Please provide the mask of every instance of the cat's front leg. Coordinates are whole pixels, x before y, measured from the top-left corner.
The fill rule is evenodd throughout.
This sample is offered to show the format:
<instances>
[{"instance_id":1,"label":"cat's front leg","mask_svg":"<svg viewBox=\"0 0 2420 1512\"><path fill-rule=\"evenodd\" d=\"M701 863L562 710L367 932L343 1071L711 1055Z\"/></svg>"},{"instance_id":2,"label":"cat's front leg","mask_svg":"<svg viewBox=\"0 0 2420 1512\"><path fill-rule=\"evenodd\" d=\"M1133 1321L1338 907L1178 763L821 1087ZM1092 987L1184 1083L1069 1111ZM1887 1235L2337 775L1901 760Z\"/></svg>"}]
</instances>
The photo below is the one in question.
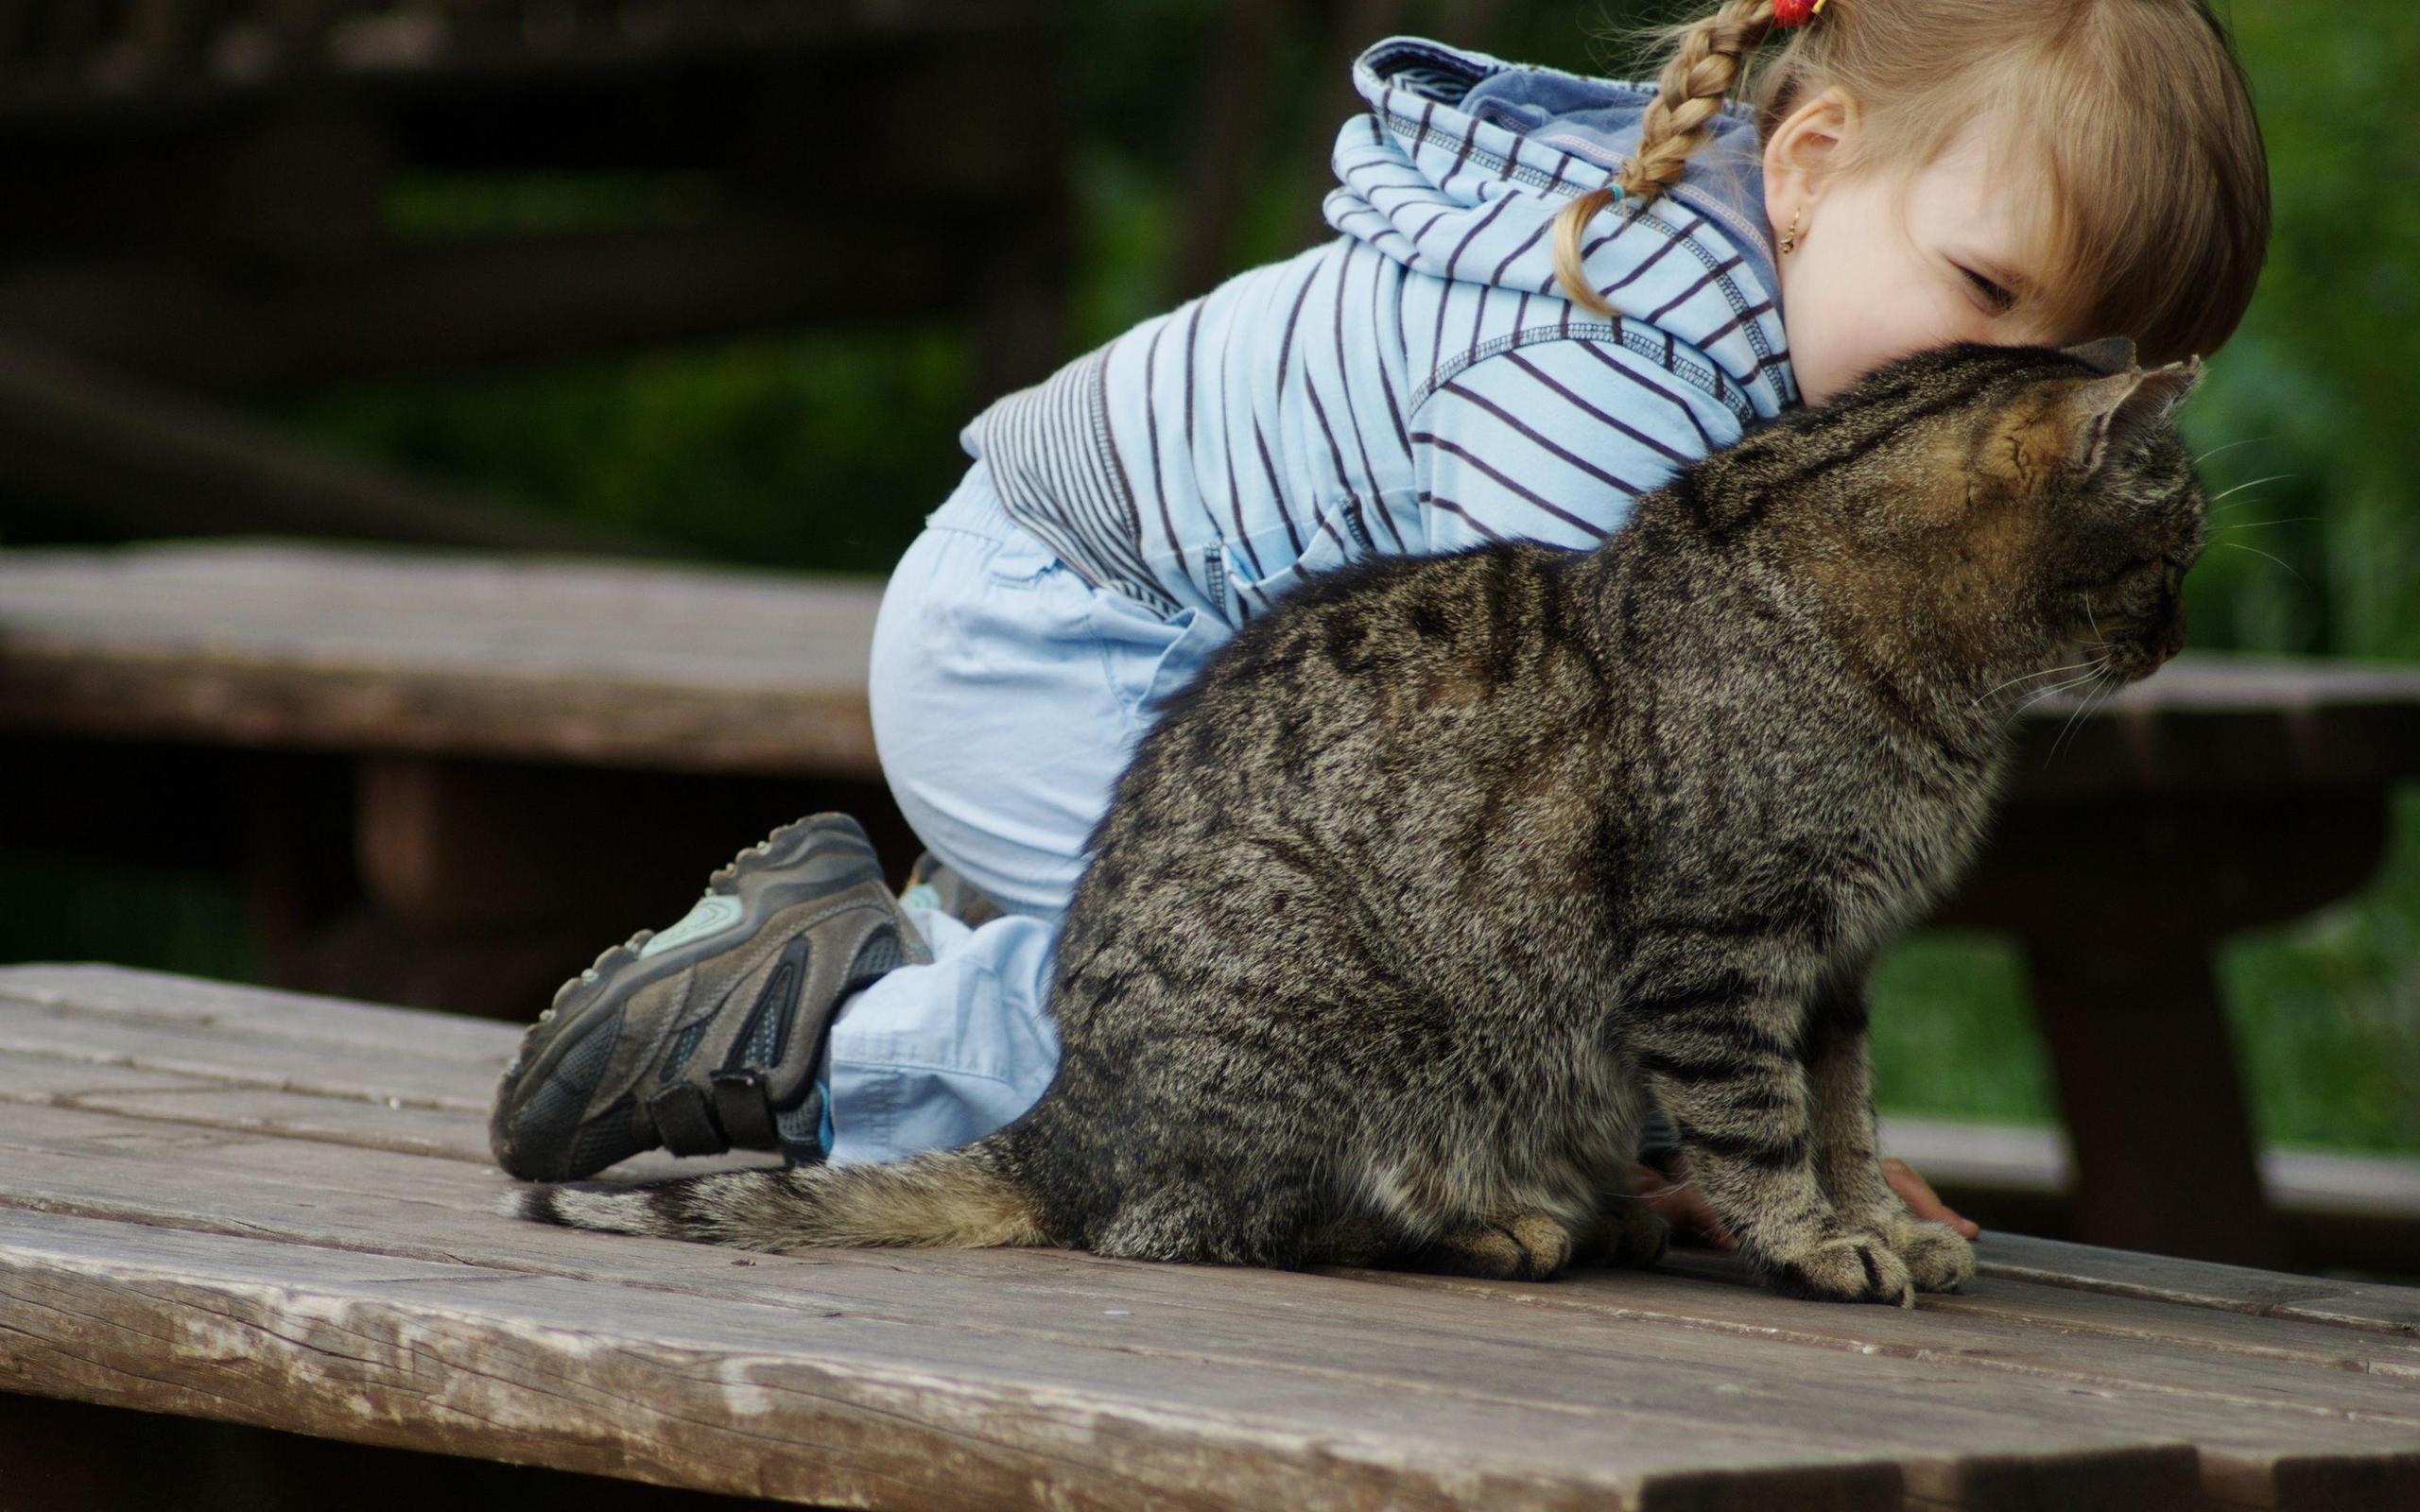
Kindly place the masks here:
<instances>
[{"instance_id":1,"label":"cat's front leg","mask_svg":"<svg viewBox=\"0 0 2420 1512\"><path fill-rule=\"evenodd\" d=\"M1974 1274L1975 1259L1970 1242L1945 1224L1917 1219L1889 1184L1880 1168L1872 1099L1866 975L1861 969L1828 982L1810 997L1803 1043L1816 1171L1820 1184L1842 1217L1884 1233L1921 1290L1954 1290Z\"/></svg>"},{"instance_id":2,"label":"cat's front leg","mask_svg":"<svg viewBox=\"0 0 2420 1512\"><path fill-rule=\"evenodd\" d=\"M1767 952L1711 953L1700 937L1642 944L1634 984L1625 1005L1625 1037L1634 1063L1675 1128L1694 1181L1770 1286L1789 1296L1913 1305L1916 1284L1884 1231L1858 1214L1838 1212L1817 1177L1806 1073L1798 1052L1807 1008L1802 987L1774 971Z\"/></svg>"}]
</instances>

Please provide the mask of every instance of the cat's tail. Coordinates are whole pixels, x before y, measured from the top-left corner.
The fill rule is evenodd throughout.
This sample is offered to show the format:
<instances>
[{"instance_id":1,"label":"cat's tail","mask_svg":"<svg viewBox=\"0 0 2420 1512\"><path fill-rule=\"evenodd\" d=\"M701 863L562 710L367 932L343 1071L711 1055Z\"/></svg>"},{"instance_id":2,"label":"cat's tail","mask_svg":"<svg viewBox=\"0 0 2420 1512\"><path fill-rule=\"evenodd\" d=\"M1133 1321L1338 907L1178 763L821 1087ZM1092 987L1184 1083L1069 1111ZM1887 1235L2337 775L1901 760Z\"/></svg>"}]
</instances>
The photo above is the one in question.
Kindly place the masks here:
<instances>
[{"instance_id":1,"label":"cat's tail","mask_svg":"<svg viewBox=\"0 0 2420 1512\"><path fill-rule=\"evenodd\" d=\"M895 1163L832 1166L820 1164L719 1173L632 1186L585 1182L541 1186L511 1193L504 1206L508 1214L569 1227L778 1250L809 1246L974 1247L1050 1244L1038 1205L1013 1177L1006 1129L963 1147L925 1153Z\"/></svg>"}]
</instances>

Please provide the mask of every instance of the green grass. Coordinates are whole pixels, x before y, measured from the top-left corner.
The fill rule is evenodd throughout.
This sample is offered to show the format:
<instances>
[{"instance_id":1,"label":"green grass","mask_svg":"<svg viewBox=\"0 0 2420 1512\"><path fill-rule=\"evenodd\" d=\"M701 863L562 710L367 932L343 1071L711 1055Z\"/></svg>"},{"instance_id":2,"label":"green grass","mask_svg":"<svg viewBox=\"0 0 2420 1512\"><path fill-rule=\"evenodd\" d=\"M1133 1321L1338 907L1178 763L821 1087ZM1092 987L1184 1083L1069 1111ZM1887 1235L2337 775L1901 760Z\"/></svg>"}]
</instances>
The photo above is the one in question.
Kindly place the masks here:
<instances>
[{"instance_id":1,"label":"green grass","mask_svg":"<svg viewBox=\"0 0 2420 1512\"><path fill-rule=\"evenodd\" d=\"M2014 942L1984 932L1934 931L1910 936L1887 953L1875 971L1871 1038L1876 1102L1883 1109L1978 1122L2025 1125L2048 1123L2056 1119L2048 1055L2028 1005L2023 962Z\"/></svg>"}]
</instances>

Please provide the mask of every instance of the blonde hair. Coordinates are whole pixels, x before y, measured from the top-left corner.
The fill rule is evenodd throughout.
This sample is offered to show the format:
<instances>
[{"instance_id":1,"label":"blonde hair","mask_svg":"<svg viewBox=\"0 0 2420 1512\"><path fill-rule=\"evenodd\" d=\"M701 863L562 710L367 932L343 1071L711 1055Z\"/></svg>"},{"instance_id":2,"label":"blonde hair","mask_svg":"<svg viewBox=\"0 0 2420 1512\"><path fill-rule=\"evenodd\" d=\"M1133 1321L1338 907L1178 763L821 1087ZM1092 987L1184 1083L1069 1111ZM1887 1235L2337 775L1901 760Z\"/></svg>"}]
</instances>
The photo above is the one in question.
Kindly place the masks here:
<instances>
[{"instance_id":1,"label":"blonde hair","mask_svg":"<svg viewBox=\"0 0 2420 1512\"><path fill-rule=\"evenodd\" d=\"M1700 20L1625 34L1668 57L1636 148L1607 185L1571 199L1554 223L1554 266L1565 294L1601 316L1615 311L1583 277L1582 231L1598 212L1619 198L1630 215L1676 184L1727 95L1749 101L1760 143L1802 102L1836 86L1856 102L1860 127L1839 171L1883 170L1904 186L1978 119L1997 125L1999 162L2018 140L2038 157L2049 214L2038 220L2036 257L2050 322L2092 335L2131 335L2146 367L2214 352L2233 334L2253 296L2268 241L2271 209L2265 151L2242 71L2224 29L2202 0L1832 0L1790 37L1757 80L1749 77L1758 47L1774 29L1773 0L1729 0Z\"/></svg>"}]
</instances>

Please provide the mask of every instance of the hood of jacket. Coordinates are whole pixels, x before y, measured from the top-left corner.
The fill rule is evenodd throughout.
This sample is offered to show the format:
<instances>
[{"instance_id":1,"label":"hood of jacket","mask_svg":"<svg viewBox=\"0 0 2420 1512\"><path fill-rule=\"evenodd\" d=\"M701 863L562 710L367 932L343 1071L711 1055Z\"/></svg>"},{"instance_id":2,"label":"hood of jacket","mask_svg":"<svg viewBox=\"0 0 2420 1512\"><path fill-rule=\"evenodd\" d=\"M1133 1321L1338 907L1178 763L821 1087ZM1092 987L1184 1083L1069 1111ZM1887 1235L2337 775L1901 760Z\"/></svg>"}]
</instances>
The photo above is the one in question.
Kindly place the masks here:
<instances>
[{"instance_id":1,"label":"hood of jacket","mask_svg":"<svg viewBox=\"0 0 2420 1512\"><path fill-rule=\"evenodd\" d=\"M1514 63L1421 38L1392 37L1372 46L1355 62L1354 82L1372 109L1341 129L1332 159L1340 182L1322 206L1329 224L1412 270L1539 296L1555 296L1551 228L1556 215L1571 197L1603 183L1635 146L1653 88ZM1651 203L1610 206L1593 220L1582 241L1585 275L1620 314L1698 350L1741 390L1759 418L1771 418L1796 399L1762 194L1761 148L1746 110L1733 103L1712 119L1710 139L1690 156L1682 181Z\"/></svg>"}]
</instances>

